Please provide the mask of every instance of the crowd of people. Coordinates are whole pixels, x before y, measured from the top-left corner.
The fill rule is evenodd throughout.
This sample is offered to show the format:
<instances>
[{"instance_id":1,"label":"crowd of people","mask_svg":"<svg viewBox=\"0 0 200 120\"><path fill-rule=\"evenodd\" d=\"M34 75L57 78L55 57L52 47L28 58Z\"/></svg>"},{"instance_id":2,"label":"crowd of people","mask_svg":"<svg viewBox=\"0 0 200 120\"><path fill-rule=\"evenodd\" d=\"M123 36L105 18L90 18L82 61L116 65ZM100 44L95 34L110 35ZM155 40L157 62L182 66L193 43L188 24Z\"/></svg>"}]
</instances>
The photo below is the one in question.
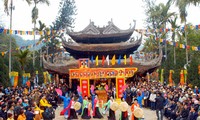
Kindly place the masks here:
<instances>
[{"instance_id":1,"label":"crowd of people","mask_svg":"<svg viewBox=\"0 0 200 120\"><path fill-rule=\"evenodd\" d=\"M116 120L115 110L110 107L114 102L114 98L116 93L115 89L111 88L108 93L108 102L101 106L98 97L95 93L95 91L91 91L90 96L84 96L83 98L81 92L76 91L72 92L68 87L67 83L57 85L53 84L49 84L41 86L35 86L32 90L25 86L23 87L9 87L5 88L0 84L0 119L7 120L40 120L42 119L47 120L51 120L55 118L55 111L58 106L63 102L64 109L61 111L60 115L62 115L67 119L78 119L78 114L83 119L97 118L99 119L103 118L105 113L109 112L107 119L111 120ZM127 83L126 87L124 90L121 100L122 102L126 102L129 106L131 113L127 110L125 111L121 111L121 120L137 120L133 113L134 109L143 107L155 110L158 120L163 120L164 115L168 120L197 120L200 112L200 96L198 88L193 89L189 87L185 86L171 86L163 85L158 82L154 81L142 81L138 82L133 82ZM76 102L81 104L77 110ZM57 90L58 89L62 91L60 95Z\"/></svg>"},{"instance_id":2,"label":"crowd of people","mask_svg":"<svg viewBox=\"0 0 200 120\"><path fill-rule=\"evenodd\" d=\"M156 111L156 114L158 118L158 120L163 120L164 115L168 120L197 120L200 114L200 97L199 90L197 86L193 89L187 86L173 86L163 85L158 82L154 82L150 81L152 82L143 82L135 83L135 85L132 81L129 85L129 87L125 90L124 95L126 100L129 105L131 105L133 99L137 99L140 106L141 107L149 108Z\"/></svg>"}]
</instances>

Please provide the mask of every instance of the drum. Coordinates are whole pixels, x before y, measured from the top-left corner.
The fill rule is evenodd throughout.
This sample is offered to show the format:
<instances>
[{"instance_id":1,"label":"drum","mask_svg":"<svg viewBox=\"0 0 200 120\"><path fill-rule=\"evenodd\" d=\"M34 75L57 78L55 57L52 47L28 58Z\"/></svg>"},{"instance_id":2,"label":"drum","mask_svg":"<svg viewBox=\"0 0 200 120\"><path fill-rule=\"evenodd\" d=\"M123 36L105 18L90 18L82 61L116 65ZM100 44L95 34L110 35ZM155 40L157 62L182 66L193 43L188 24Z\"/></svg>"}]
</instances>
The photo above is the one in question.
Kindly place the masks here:
<instances>
[{"instance_id":1,"label":"drum","mask_svg":"<svg viewBox=\"0 0 200 120\"><path fill-rule=\"evenodd\" d=\"M129 107L129 105L125 102L121 102L119 106L119 109L123 112L127 111Z\"/></svg>"},{"instance_id":2,"label":"drum","mask_svg":"<svg viewBox=\"0 0 200 120\"><path fill-rule=\"evenodd\" d=\"M81 103L80 102L76 102L74 105L74 107L75 111L80 110L81 106Z\"/></svg>"},{"instance_id":3,"label":"drum","mask_svg":"<svg viewBox=\"0 0 200 120\"><path fill-rule=\"evenodd\" d=\"M134 116L137 118L143 118L144 116L144 112L141 108L137 107L133 112Z\"/></svg>"}]
</instances>

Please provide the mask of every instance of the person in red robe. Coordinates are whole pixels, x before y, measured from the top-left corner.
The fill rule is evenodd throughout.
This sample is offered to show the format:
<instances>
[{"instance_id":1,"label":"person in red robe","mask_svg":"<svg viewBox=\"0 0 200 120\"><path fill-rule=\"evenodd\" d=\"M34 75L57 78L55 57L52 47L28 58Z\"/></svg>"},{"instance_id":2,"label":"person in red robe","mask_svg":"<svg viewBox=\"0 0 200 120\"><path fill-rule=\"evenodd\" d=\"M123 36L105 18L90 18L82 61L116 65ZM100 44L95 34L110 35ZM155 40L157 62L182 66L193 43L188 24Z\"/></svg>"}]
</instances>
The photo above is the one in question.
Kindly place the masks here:
<instances>
[{"instance_id":1,"label":"person in red robe","mask_svg":"<svg viewBox=\"0 0 200 120\"><path fill-rule=\"evenodd\" d=\"M99 100L97 95L96 94L94 101L93 115L93 118L99 118L99 119L103 118L103 117L100 112L99 109Z\"/></svg>"},{"instance_id":2,"label":"person in red robe","mask_svg":"<svg viewBox=\"0 0 200 120\"><path fill-rule=\"evenodd\" d=\"M139 119L135 117L133 113L136 108L141 106L138 104L138 100L136 99L134 99L134 103L131 105L131 109L132 115L131 116L131 120L137 120Z\"/></svg>"}]
</instances>

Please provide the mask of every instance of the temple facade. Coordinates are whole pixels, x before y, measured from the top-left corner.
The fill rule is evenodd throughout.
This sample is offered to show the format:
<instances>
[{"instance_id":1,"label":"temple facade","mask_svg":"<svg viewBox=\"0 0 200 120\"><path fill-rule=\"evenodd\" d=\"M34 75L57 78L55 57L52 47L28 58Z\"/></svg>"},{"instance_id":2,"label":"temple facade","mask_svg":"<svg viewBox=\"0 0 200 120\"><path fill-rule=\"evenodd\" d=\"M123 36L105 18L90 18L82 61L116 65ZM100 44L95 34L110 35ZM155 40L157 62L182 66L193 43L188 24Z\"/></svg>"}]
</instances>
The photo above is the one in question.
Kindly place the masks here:
<instances>
[{"instance_id":1,"label":"temple facade","mask_svg":"<svg viewBox=\"0 0 200 120\"><path fill-rule=\"evenodd\" d=\"M132 55L134 51L136 51L141 44L142 40L142 34L139 38L135 39L132 35L135 29L136 24L135 20L133 26L126 30L122 30L115 25L114 26L113 20L109 21L107 26L103 27L98 27L94 25L94 22L90 22L88 26L81 31L77 32L72 32L68 31L67 33L70 37L71 40L67 40L63 41L63 46L70 54L73 58L66 61L62 63L53 63L49 62L43 57L43 62L44 68L48 71L53 74L64 75L68 76L69 84L70 88L74 86L72 84L74 80L78 80L78 84L81 86L83 91L85 90L84 95L89 95L89 84L96 84L98 80L107 79L106 83L110 85L110 81L114 80L116 86L122 86L125 84L125 80L134 76L140 74L140 75L153 72L157 68L161 65L162 53L158 53L158 56L153 59L146 61L139 60L135 60ZM121 88L117 88L117 98L120 98L121 93L119 92ZM115 64L112 63L115 62Z\"/></svg>"}]
</instances>

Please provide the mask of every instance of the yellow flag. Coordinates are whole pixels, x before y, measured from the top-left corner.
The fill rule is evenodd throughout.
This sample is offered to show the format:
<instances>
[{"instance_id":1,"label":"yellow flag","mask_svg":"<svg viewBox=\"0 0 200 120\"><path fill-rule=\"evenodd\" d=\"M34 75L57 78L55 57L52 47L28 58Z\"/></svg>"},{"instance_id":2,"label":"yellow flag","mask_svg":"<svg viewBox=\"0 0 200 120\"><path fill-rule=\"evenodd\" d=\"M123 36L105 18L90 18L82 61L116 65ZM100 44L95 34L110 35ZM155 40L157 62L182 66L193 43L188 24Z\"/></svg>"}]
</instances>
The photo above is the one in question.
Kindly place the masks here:
<instances>
[{"instance_id":1,"label":"yellow flag","mask_svg":"<svg viewBox=\"0 0 200 120\"><path fill-rule=\"evenodd\" d=\"M42 31L39 31L39 35L42 35Z\"/></svg>"},{"instance_id":2,"label":"yellow flag","mask_svg":"<svg viewBox=\"0 0 200 120\"><path fill-rule=\"evenodd\" d=\"M124 65L126 65L126 55L124 55Z\"/></svg>"},{"instance_id":3,"label":"yellow flag","mask_svg":"<svg viewBox=\"0 0 200 120\"><path fill-rule=\"evenodd\" d=\"M98 66L98 54L95 59L96 63L96 66Z\"/></svg>"},{"instance_id":4,"label":"yellow flag","mask_svg":"<svg viewBox=\"0 0 200 120\"><path fill-rule=\"evenodd\" d=\"M13 32L13 30L10 30L10 34L14 33Z\"/></svg>"},{"instance_id":5,"label":"yellow flag","mask_svg":"<svg viewBox=\"0 0 200 120\"><path fill-rule=\"evenodd\" d=\"M112 65L115 65L115 55L113 55L112 62L111 60Z\"/></svg>"},{"instance_id":6,"label":"yellow flag","mask_svg":"<svg viewBox=\"0 0 200 120\"><path fill-rule=\"evenodd\" d=\"M1 52L2 54L3 57L5 54L5 52Z\"/></svg>"}]
</instances>

